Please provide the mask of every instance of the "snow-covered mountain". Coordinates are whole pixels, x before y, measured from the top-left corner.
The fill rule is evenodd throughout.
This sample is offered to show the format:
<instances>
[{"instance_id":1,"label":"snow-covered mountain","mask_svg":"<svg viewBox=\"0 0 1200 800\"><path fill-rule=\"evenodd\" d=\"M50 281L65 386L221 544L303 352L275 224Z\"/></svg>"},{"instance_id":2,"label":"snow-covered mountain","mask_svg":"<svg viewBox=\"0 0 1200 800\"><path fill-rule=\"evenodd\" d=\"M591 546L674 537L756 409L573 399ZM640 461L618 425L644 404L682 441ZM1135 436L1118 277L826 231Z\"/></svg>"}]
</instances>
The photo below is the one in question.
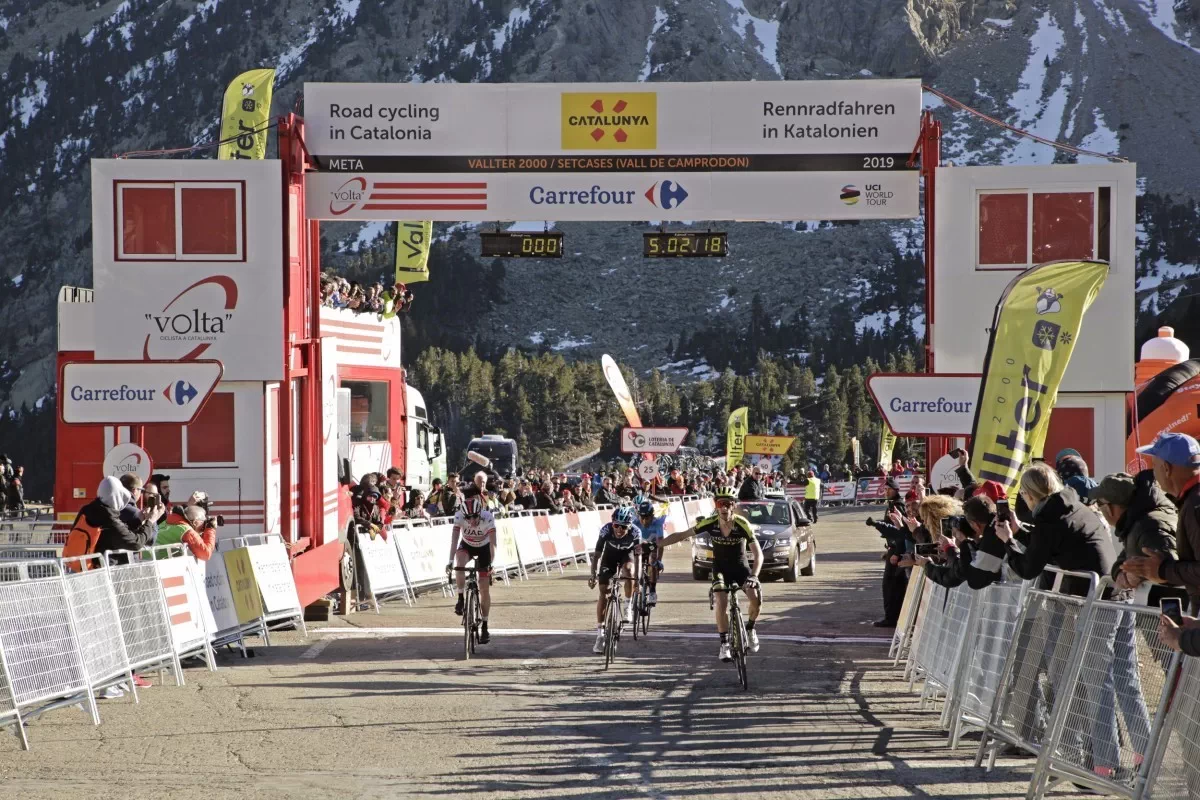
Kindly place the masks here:
<instances>
[{"instance_id":1,"label":"snow-covered mountain","mask_svg":"<svg viewBox=\"0 0 1200 800\"><path fill-rule=\"evenodd\" d=\"M305 80L438 81L759 80L913 76L995 117L1053 139L1134 159L1144 177L1139 300L1146 324L1159 312L1184 318L1198 257L1200 162L1200 0L202 0L8 0L0 10L0 239L0 318L0 405L36 402L53 386L54 298L59 285L90 283L89 158L132 150L192 145L215 137L220 93L243 68L278 65L274 113L297 108ZM806 312L814 330L847 323L857 330L899 327L920 334L919 285L898 267L920 244L918 226L877 223L832 226L801 222L795 225L730 226L738 250L727 262L658 266L595 256L570 257L552 269L514 265L503 276L503 301L477 323L494 340L588 355L603 349L645 368L667 363L666 345L692 325L700 309L744 323L755 292L778 321ZM1043 163L1074 158L1012 135L926 95L947 129L946 158L960 164ZM379 226L327 226L328 261L348 267L382 241ZM570 226L573 252L600 253L602 242L629 236L628 225Z\"/></svg>"}]
</instances>

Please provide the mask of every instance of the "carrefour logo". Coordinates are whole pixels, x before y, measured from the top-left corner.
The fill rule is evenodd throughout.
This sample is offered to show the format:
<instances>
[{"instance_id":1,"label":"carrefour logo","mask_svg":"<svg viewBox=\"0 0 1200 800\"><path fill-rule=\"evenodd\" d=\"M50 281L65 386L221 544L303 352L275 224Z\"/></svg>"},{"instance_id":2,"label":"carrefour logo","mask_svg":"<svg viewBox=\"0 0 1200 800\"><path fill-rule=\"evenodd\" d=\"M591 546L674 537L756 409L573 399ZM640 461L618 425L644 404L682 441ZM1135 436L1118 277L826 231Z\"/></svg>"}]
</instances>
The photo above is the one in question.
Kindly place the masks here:
<instances>
[{"instance_id":1,"label":"carrefour logo","mask_svg":"<svg viewBox=\"0 0 1200 800\"><path fill-rule=\"evenodd\" d=\"M189 382L181 379L168 384L163 393L164 397L170 402L179 406L184 406L188 404L197 396L198 392Z\"/></svg>"},{"instance_id":2,"label":"carrefour logo","mask_svg":"<svg viewBox=\"0 0 1200 800\"><path fill-rule=\"evenodd\" d=\"M535 205L631 205L635 203L635 197L640 194L654 207L668 210L679 206L688 198L688 193L681 184L671 180L665 180L652 184L647 190L631 189L607 189L597 185L576 189L557 189L535 184L529 191L529 201Z\"/></svg>"}]
</instances>

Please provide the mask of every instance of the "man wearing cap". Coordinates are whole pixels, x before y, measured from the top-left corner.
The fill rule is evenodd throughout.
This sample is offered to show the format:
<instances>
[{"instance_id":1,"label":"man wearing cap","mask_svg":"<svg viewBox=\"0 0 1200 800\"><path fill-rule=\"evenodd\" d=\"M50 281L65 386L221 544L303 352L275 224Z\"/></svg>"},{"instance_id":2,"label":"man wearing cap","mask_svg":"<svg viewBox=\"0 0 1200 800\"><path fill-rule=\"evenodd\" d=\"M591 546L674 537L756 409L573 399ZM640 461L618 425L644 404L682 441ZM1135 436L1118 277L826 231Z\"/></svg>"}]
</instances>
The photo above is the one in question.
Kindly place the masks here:
<instances>
[{"instance_id":1,"label":"man wearing cap","mask_svg":"<svg viewBox=\"0 0 1200 800\"><path fill-rule=\"evenodd\" d=\"M1154 479L1153 470L1144 470L1135 477L1122 472L1105 476L1091 492L1091 499L1123 545L1111 574L1120 590L1135 590L1145 582L1141 577L1121 570L1122 565L1129 557L1140 557L1146 549L1168 553L1172 559L1177 558L1175 534L1177 523L1176 508ZM1178 593L1158 586L1152 587L1150 591L1150 604L1155 605L1161 596Z\"/></svg>"},{"instance_id":2,"label":"man wearing cap","mask_svg":"<svg viewBox=\"0 0 1200 800\"><path fill-rule=\"evenodd\" d=\"M1193 601L1200 601L1200 443L1186 434L1168 433L1160 435L1153 444L1138 448L1138 452L1150 456L1155 479L1164 491L1172 497L1179 510L1176 537L1179 558L1173 558L1169 552L1143 550L1145 556L1128 558L1121 569L1126 573L1158 583L1186 586Z\"/></svg>"}]
</instances>

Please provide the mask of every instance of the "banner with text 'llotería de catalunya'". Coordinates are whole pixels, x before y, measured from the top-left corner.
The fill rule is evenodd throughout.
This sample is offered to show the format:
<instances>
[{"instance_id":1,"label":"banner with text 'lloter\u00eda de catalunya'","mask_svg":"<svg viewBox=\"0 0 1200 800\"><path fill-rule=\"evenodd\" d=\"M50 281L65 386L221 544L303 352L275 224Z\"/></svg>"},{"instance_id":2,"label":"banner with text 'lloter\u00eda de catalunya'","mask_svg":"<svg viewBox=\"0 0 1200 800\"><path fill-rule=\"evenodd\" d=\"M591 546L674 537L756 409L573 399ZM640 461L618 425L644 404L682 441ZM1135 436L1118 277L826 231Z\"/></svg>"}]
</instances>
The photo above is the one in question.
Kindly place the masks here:
<instances>
[{"instance_id":1,"label":"banner with text 'lloter\u00eda de catalunya'","mask_svg":"<svg viewBox=\"0 0 1200 800\"><path fill-rule=\"evenodd\" d=\"M919 215L917 171L907 163L919 131L922 93L919 80L871 80L680 83L576 84L305 84L306 145L320 169L306 177L307 212L311 218L355 220L429 219L441 221L550 220L556 221L755 220L910 218Z\"/></svg>"},{"instance_id":2,"label":"banner with text 'lloter\u00eda de catalunya'","mask_svg":"<svg viewBox=\"0 0 1200 800\"><path fill-rule=\"evenodd\" d=\"M1058 389L1081 331L1084 314L1098 295L1109 273L1109 264L1097 261L1059 261L1037 265L1021 273L1008 284L996 307L972 433L971 471L980 480L993 480L1008 488L1015 487L1022 468L1033 458L1041 455Z\"/></svg>"}]
</instances>

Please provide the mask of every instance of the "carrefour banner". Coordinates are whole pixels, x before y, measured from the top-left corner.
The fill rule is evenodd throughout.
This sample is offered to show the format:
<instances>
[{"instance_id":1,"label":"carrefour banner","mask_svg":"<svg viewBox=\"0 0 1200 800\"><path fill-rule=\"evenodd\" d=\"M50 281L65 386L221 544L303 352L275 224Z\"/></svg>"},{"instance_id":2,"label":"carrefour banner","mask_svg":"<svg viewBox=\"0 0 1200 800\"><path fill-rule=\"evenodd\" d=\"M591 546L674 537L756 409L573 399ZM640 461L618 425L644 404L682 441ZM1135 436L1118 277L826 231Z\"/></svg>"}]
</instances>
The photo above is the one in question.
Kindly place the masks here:
<instances>
[{"instance_id":1,"label":"carrefour banner","mask_svg":"<svg viewBox=\"0 0 1200 800\"><path fill-rule=\"evenodd\" d=\"M1083 316L1103 286L1109 272L1108 263L1096 261L1058 261L1038 265L1023 272L1008 284L996 307L972 433L971 471L980 480L993 480L1008 488L1014 487L1024 466L1034 457L1040 457L1060 383L1081 332Z\"/></svg>"},{"instance_id":2,"label":"carrefour banner","mask_svg":"<svg viewBox=\"0 0 1200 800\"><path fill-rule=\"evenodd\" d=\"M218 159L264 159L266 150L267 138L266 126L269 119L275 69L255 69L240 74L229 84L223 99L221 130L221 144L218 150Z\"/></svg>"},{"instance_id":3,"label":"carrefour banner","mask_svg":"<svg viewBox=\"0 0 1200 800\"><path fill-rule=\"evenodd\" d=\"M733 411L730 415L727 426L726 451L726 466L731 467L740 463L745 453L745 441L748 428L748 407L742 407Z\"/></svg>"},{"instance_id":4,"label":"carrefour banner","mask_svg":"<svg viewBox=\"0 0 1200 800\"><path fill-rule=\"evenodd\" d=\"M562 84L305 83L306 143L321 169L308 180L307 211L313 218L382 219L413 216L441 221L515 219L555 220L820 219L898 218L918 215L917 171L908 164L911 149L918 136L921 110L920 81L898 80Z\"/></svg>"},{"instance_id":5,"label":"carrefour banner","mask_svg":"<svg viewBox=\"0 0 1200 800\"><path fill-rule=\"evenodd\" d=\"M429 281L429 270L428 263L432 233L432 221L421 222L397 222L395 270L395 281L405 283Z\"/></svg>"}]
</instances>

